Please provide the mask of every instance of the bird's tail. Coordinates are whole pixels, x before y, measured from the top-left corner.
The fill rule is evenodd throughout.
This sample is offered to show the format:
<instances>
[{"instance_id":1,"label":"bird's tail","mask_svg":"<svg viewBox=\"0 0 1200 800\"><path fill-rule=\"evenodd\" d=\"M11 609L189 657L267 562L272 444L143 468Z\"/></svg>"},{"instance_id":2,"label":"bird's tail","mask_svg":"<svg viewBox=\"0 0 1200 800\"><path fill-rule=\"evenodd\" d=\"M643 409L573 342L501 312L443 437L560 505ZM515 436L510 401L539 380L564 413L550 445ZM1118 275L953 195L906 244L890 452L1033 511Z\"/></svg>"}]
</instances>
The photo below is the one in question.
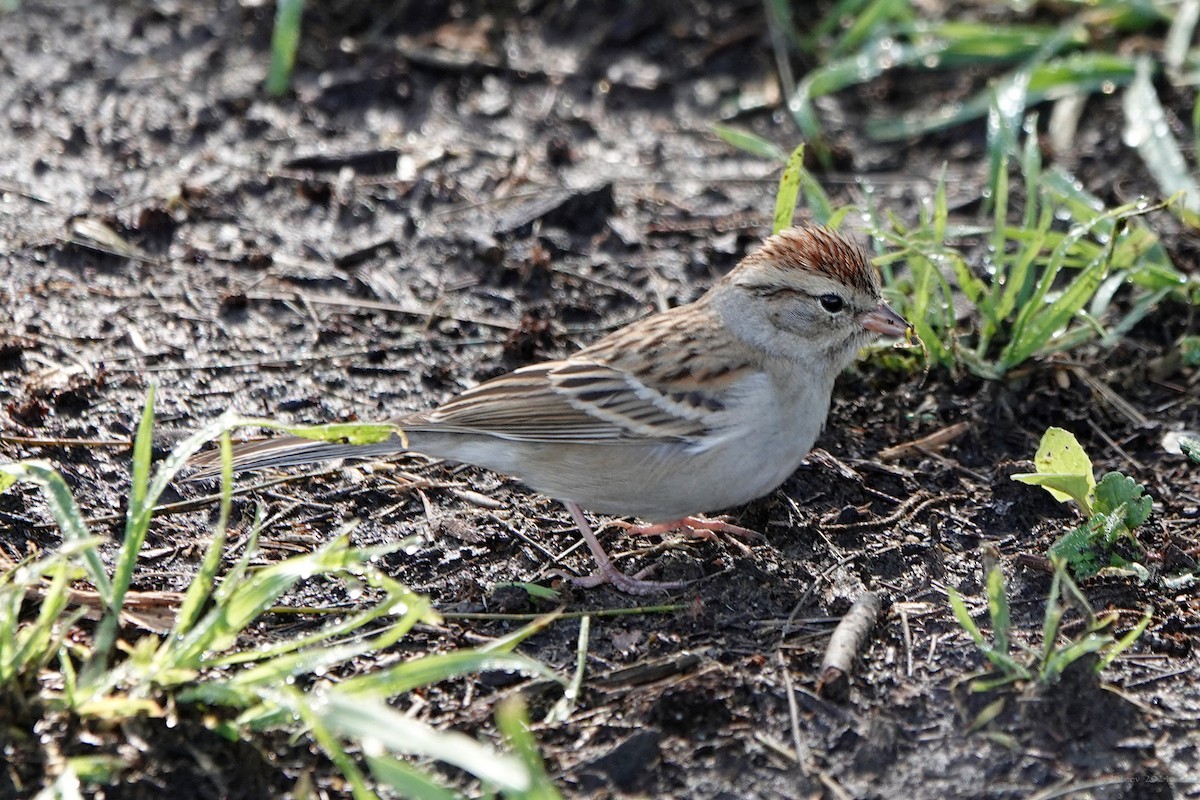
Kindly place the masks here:
<instances>
[{"instance_id":1,"label":"bird's tail","mask_svg":"<svg viewBox=\"0 0 1200 800\"><path fill-rule=\"evenodd\" d=\"M253 471L325 462L346 458L370 458L397 454L407 449L399 436L393 436L384 441L367 444L322 441L291 436L287 436L263 441L236 445L233 449L233 472ZM198 468L189 478L194 480L215 478L220 474L221 466L219 448L199 454L190 461L191 465Z\"/></svg>"}]
</instances>

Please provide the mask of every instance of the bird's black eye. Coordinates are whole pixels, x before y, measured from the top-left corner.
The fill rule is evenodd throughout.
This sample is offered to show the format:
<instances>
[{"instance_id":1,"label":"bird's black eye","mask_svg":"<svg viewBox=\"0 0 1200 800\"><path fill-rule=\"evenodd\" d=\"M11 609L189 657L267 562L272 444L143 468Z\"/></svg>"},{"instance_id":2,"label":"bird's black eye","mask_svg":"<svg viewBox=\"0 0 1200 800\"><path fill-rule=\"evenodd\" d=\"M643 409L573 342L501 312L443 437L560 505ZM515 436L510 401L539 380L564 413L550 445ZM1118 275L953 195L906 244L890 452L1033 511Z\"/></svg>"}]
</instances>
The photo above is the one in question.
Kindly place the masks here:
<instances>
[{"instance_id":1,"label":"bird's black eye","mask_svg":"<svg viewBox=\"0 0 1200 800\"><path fill-rule=\"evenodd\" d=\"M832 314L835 314L843 310L845 306L844 300L836 294L831 293L819 297L818 300L823 309Z\"/></svg>"}]
</instances>

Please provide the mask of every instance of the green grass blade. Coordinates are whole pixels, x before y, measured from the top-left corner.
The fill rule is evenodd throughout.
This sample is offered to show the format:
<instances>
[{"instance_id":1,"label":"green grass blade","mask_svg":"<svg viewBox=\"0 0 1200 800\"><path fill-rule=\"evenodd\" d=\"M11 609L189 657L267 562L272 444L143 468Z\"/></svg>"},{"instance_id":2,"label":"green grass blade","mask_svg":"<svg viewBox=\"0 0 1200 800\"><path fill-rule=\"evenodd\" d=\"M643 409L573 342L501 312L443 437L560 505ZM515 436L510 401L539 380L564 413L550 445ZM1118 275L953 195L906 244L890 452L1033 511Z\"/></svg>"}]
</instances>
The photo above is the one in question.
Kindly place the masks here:
<instances>
[{"instance_id":1,"label":"green grass blade","mask_svg":"<svg viewBox=\"0 0 1200 800\"><path fill-rule=\"evenodd\" d=\"M788 160L781 178L776 196L776 202L773 221L772 234L778 233L782 230L792 226L800 188L801 178L804 171L803 163L805 146L802 142L793 151Z\"/></svg>"},{"instance_id":2,"label":"green grass blade","mask_svg":"<svg viewBox=\"0 0 1200 800\"><path fill-rule=\"evenodd\" d=\"M264 700L271 706L289 711L291 715L307 725L312 736L350 784L355 800L378 800L377 796L371 789L363 773L338 740L337 732L329 723L330 712L324 696L316 696L311 693L302 693L288 686L264 696ZM374 749L373 739L368 739L367 749ZM366 737L359 737L359 743Z\"/></svg>"},{"instance_id":3,"label":"green grass blade","mask_svg":"<svg viewBox=\"0 0 1200 800\"><path fill-rule=\"evenodd\" d=\"M1132 58L1096 52L1088 52L1066 56L1043 64L1029 72L1025 107L1072 92L1090 92L1128 84L1134 78L1134 64ZM991 91L984 91L961 103L954 103L937 109L913 111L894 119L867 121L866 134L879 141L898 141L941 130L980 118L987 114L991 104ZM998 81L994 91L1003 95L1011 81L1023 81L1024 77L1018 72Z\"/></svg>"},{"instance_id":4,"label":"green grass blade","mask_svg":"<svg viewBox=\"0 0 1200 800\"><path fill-rule=\"evenodd\" d=\"M1135 77L1124 95L1122 104L1125 117L1124 140L1136 148L1143 162L1165 196L1183 193L1182 207L1194 214L1200 214L1200 185L1187 165L1179 145L1173 136L1164 110L1152 83L1152 62L1147 56L1138 57Z\"/></svg>"},{"instance_id":5,"label":"green grass blade","mask_svg":"<svg viewBox=\"0 0 1200 800\"><path fill-rule=\"evenodd\" d=\"M581 692L587 659L591 617L587 614L581 618L576 653L576 668L571 680L567 685L562 696L544 720L548 723L566 722L574 711L576 702Z\"/></svg>"},{"instance_id":6,"label":"green grass blade","mask_svg":"<svg viewBox=\"0 0 1200 800\"><path fill-rule=\"evenodd\" d=\"M411 765L397 758L388 756L376 756L368 754L366 760L371 773L378 783L385 785L403 797L418 800L460 800L460 795L439 785L430 777Z\"/></svg>"},{"instance_id":7,"label":"green grass blade","mask_svg":"<svg viewBox=\"0 0 1200 800\"><path fill-rule=\"evenodd\" d=\"M177 641L171 652L171 659L175 665L198 665L200 656L207 651L220 652L232 646L240 632L251 622L274 604L278 598L298 582L314 575L347 567L362 555L348 549L346 537L337 537L313 553L294 557L259 571L243 584L235 588L224 602L212 609L199 620L186 635Z\"/></svg>"},{"instance_id":8,"label":"green grass blade","mask_svg":"<svg viewBox=\"0 0 1200 800\"><path fill-rule=\"evenodd\" d=\"M1094 633L1090 633L1072 642L1065 647L1055 650L1045 664L1038 677L1041 685L1049 685L1060 679L1063 673L1072 663L1089 654L1101 651L1111 642L1111 637Z\"/></svg>"},{"instance_id":9,"label":"green grass blade","mask_svg":"<svg viewBox=\"0 0 1200 800\"><path fill-rule=\"evenodd\" d=\"M561 683L562 679L542 663L520 655L508 653L489 653L470 650L422 656L369 674L346 679L340 688L347 693L389 697L398 696L414 689L466 674L481 672L509 672L523 674Z\"/></svg>"},{"instance_id":10,"label":"green grass blade","mask_svg":"<svg viewBox=\"0 0 1200 800\"><path fill-rule=\"evenodd\" d=\"M270 648L271 653L234 653L232 657L204 658L205 665L218 666L257 661L256 665L238 673L230 682L238 687L267 686L305 674L321 674L339 664L348 663L364 654L386 650L402 639L417 623L427 619L428 599L420 598L424 603L408 605L401 619L387 626L376 636L367 636L357 632L375 619L391 615L398 603L388 599L371 609L348 620L325 628L315 634L280 643ZM348 641L339 643L333 638L355 633Z\"/></svg>"},{"instance_id":11,"label":"green grass blade","mask_svg":"<svg viewBox=\"0 0 1200 800\"><path fill-rule=\"evenodd\" d=\"M957 622L969 635L978 648L986 645L986 641L981 630L974 621L961 594L953 588L948 588L947 591L952 610Z\"/></svg>"},{"instance_id":12,"label":"green grass blade","mask_svg":"<svg viewBox=\"0 0 1200 800\"><path fill-rule=\"evenodd\" d=\"M1153 617L1153 607L1147 607L1146 611L1136 626L1105 650L1097 665L1098 671L1106 668L1123 652L1131 646L1145 632Z\"/></svg>"},{"instance_id":13,"label":"green grass blade","mask_svg":"<svg viewBox=\"0 0 1200 800\"><path fill-rule=\"evenodd\" d=\"M323 727L336 735L367 744L367 748L404 755L428 757L455 766L504 791L527 791L533 784L528 770L521 761L511 755L500 753L460 733L439 731L390 707L382 698L356 693L346 693L335 687L325 692L307 713Z\"/></svg>"},{"instance_id":14,"label":"green grass blade","mask_svg":"<svg viewBox=\"0 0 1200 800\"><path fill-rule=\"evenodd\" d=\"M767 160L782 163L787 161L788 155L784 150L774 143L744 129L717 123L712 126L712 130L721 140L742 151Z\"/></svg>"},{"instance_id":15,"label":"green grass blade","mask_svg":"<svg viewBox=\"0 0 1200 800\"><path fill-rule=\"evenodd\" d=\"M851 16L842 17L851 21L843 34L833 47L831 53L836 56L843 56L870 39L880 38L888 35L889 23L912 23L915 17L909 0L869 0L866 5Z\"/></svg>"},{"instance_id":16,"label":"green grass blade","mask_svg":"<svg viewBox=\"0 0 1200 800\"><path fill-rule=\"evenodd\" d=\"M285 93L290 84L295 58L299 43L304 0L277 0L275 21L272 34L270 66L266 83L267 92L271 95L277 97Z\"/></svg>"},{"instance_id":17,"label":"green grass blade","mask_svg":"<svg viewBox=\"0 0 1200 800\"><path fill-rule=\"evenodd\" d=\"M496 711L497 725L506 742L525 769L530 779L530 786L519 794L506 792L506 797L519 797L529 800L559 800L561 796L547 774L538 750L536 742L530 732L527 713L521 699L517 696L507 699Z\"/></svg>"},{"instance_id":18,"label":"green grass blade","mask_svg":"<svg viewBox=\"0 0 1200 800\"><path fill-rule=\"evenodd\" d=\"M64 546L86 543L86 547L81 551L89 577L107 608L112 606L113 588L103 563L95 548L95 542L68 486L59 473L47 461L29 460L15 463L0 464L0 475L37 486L45 498L51 514L63 536Z\"/></svg>"},{"instance_id":19,"label":"green grass blade","mask_svg":"<svg viewBox=\"0 0 1200 800\"><path fill-rule=\"evenodd\" d=\"M153 436L155 386L150 385L134 439L131 486L123 541L117 557L113 575L113 594L110 612L114 617L118 612L131 581L137 558L148 531L152 508L158 496L151 497L149 489ZM107 650L98 644L97 649L103 653Z\"/></svg>"},{"instance_id":20,"label":"green grass blade","mask_svg":"<svg viewBox=\"0 0 1200 800\"><path fill-rule=\"evenodd\" d=\"M123 540L117 554L113 571L111 596L107 607L109 612L102 618L95 635L93 657L84 671L82 683L96 686L103 674L116 639L121 607L130 584L139 553L147 535L154 505L159 494L151 495L149 480L153 442L155 385L149 387L134 439L131 484Z\"/></svg>"},{"instance_id":21,"label":"green grass blade","mask_svg":"<svg viewBox=\"0 0 1200 800\"><path fill-rule=\"evenodd\" d=\"M237 561L226 574L224 579L212 594L213 601L218 604L224 602L230 593L245 580L249 570L251 562L257 552L258 541L264 524L264 507L260 504L255 507L254 517L241 555Z\"/></svg>"},{"instance_id":22,"label":"green grass blade","mask_svg":"<svg viewBox=\"0 0 1200 800\"><path fill-rule=\"evenodd\" d=\"M227 529L232 505L232 446L228 431L221 433L220 441L221 463L221 489L218 521L197 574L190 584L178 611L172 634L176 637L182 637L190 631L204 604L212 592L212 588L225 546Z\"/></svg>"},{"instance_id":23,"label":"green grass blade","mask_svg":"<svg viewBox=\"0 0 1200 800\"><path fill-rule=\"evenodd\" d=\"M987 578L987 592L989 612L992 624L996 650L1007 656L1010 646L1011 620L1011 614L1006 594L1003 573L999 566L995 566L988 571Z\"/></svg>"},{"instance_id":24,"label":"green grass blade","mask_svg":"<svg viewBox=\"0 0 1200 800\"><path fill-rule=\"evenodd\" d=\"M68 590L73 571L68 563L60 561L52 571L51 581L41 597L37 617L34 623L21 627L15 615L9 615L16 625L12 630L17 633L15 652L3 659L10 664L0 664L0 669L9 677L25 674L33 674L52 658L57 649L54 643L53 629L62 617L69 599Z\"/></svg>"}]
</instances>

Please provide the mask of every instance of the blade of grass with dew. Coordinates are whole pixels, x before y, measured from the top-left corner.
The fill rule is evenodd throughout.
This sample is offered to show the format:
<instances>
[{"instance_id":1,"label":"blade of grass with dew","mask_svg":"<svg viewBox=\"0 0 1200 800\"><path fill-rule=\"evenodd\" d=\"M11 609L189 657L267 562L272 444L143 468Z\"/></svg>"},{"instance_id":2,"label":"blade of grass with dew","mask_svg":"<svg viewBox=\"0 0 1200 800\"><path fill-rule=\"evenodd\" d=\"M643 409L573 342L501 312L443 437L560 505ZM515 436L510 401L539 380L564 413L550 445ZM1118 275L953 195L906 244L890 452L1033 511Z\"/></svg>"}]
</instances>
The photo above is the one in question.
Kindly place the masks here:
<instances>
[{"instance_id":1,"label":"blade of grass with dew","mask_svg":"<svg viewBox=\"0 0 1200 800\"><path fill-rule=\"evenodd\" d=\"M1040 341L1033 353L1047 353L1060 351L1065 343L1088 340L1096 332L1106 340L1114 338L1092 316L1093 325L1080 329L1088 335L1079 340L1080 333L1067 330L1062 334L1055 333L1077 316L1085 321L1089 318L1081 312L1085 304L1096 300L1099 289L1118 258L1116 254L1123 250L1127 239L1124 235L1132 219L1154 209L1136 203L1114 210L1113 220L1116 224L1106 246L1080 272L1054 302L1033 317L1029 327L1018 334L1014 333L1014 344L1020 335L1024 348ZM1149 306L1135 309L1141 316L1149 312ZM1131 266L1134 260L1124 257L1125 266ZM1121 326L1126 331L1135 320ZM1104 309L1097 309L1098 314Z\"/></svg>"},{"instance_id":2,"label":"blade of grass with dew","mask_svg":"<svg viewBox=\"0 0 1200 800\"><path fill-rule=\"evenodd\" d=\"M285 711L293 718L299 720L307 726L309 733L350 784L354 800L378 800L378 796L372 791L363 773L338 740L337 735L326 721L327 700L324 693L303 693L289 686L285 686L264 697L264 702L275 708ZM356 742L363 751L369 753L376 749L372 740Z\"/></svg>"},{"instance_id":3,"label":"blade of grass with dew","mask_svg":"<svg viewBox=\"0 0 1200 800\"><path fill-rule=\"evenodd\" d=\"M1042 272L1036 288L1028 303L1022 307L1011 329L1011 338L1002 351L999 360L1001 368L1005 371L1023 362L1040 350L1057 330L1067 324L1092 296L1107 273L1111 251L1111 247L1084 267L1055 301L1047 302L1047 297L1070 250L1104 220L1111 220L1130 211L1129 205L1094 218L1090 222L1076 225L1055 247ZM1109 241L1115 241L1115 235Z\"/></svg>"},{"instance_id":4,"label":"blade of grass with dew","mask_svg":"<svg viewBox=\"0 0 1200 800\"><path fill-rule=\"evenodd\" d=\"M437 626L440 618L428 597L416 594L402 584L376 570L371 569L366 572L367 582L370 587L384 590L384 596L365 610L324 626L317 631L293 638L252 651L242 650L203 658L206 667L230 667L255 661L282 664L277 659L314 646L333 643L335 639L345 636L361 637L359 630L375 620L397 615L401 618L393 622L361 648L387 648L405 636L419 622ZM301 661L291 662L296 669L303 669ZM357 652L349 652L348 657L353 657ZM258 680L246 676L245 680ZM277 613L284 609L273 609Z\"/></svg>"},{"instance_id":5,"label":"blade of grass with dew","mask_svg":"<svg viewBox=\"0 0 1200 800\"><path fill-rule=\"evenodd\" d=\"M936 59L944 52L944 42L933 41L914 46L898 44L884 36L885 42L877 41L870 43L854 56L829 62L809 72L788 99L788 109L806 140L818 141L821 136L821 127L812 102L815 98L836 92L854 85L869 82L891 67L916 65L927 59Z\"/></svg>"},{"instance_id":6,"label":"blade of grass with dew","mask_svg":"<svg viewBox=\"0 0 1200 800\"><path fill-rule=\"evenodd\" d=\"M1200 19L1200 0L1183 0L1176 10L1163 43L1163 61L1174 82L1178 83L1182 75L1183 68Z\"/></svg>"},{"instance_id":7,"label":"blade of grass with dew","mask_svg":"<svg viewBox=\"0 0 1200 800\"><path fill-rule=\"evenodd\" d=\"M870 39L887 35L887 29L915 24L915 15L909 0L871 0L852 15L842 18L851 20L842 35L833 45L830 52L835 56L844 56Z\"/></svg>"},{"instance_id":8,"label":"blade of grass with dew","mask_svg":"<svg viewBox=\"0 0 1200 800\"><path fill-rule=\"evenodd\" d=\"M332 733L360 743L366 752L389 752L403 755L429 757L459 768L504 791L525 791L531 786L531 778L525 766L513 756L498 752L460 733L439 731L390 707L382 698L356 693L346 693L336 686L327 690L312 705L310 714Z\"/></svg>"},{"instance_id":9,"label":"blade of grass with dew","mask_svg":"<svg viewBox=\"0 0 1200 800\"><path fill-rule=\"evenodd\" d=\"M1119 655L1130 647L1146 630L1153 617L1154 607L1147 607L1138 624L1108 648L1097 664L1097 671L1107 668Z\"/></svg>"},{"instance_id":10,"label":"blade of grass with dew","mask_svg":"<svg viewBox=\"0 0 1200 800\"><path fill-rule=\"evenodd\" d=\"M32 624L22 625L15 615L9 615L16 625L11 629L16 635L12 655L0 653L0 658L9 663L0 665L0 669L9 674L0 677L11 677L34 674L52 658L57 649L53 644L55 625L61 620L68 603L68 590L72 571L68 562L59 562L58 567L52 571L50 584L41 595L37 618Z\"/></svg>"},{"instance_id":11,"label":"blade of grass with dew","mask_svg":"<svg viewBox=\"0 0 1200 800\"><path fill-rule=\"evenodd\" d=\"M270 66L266 83L267 92L271 95L277 97L285 93L289 87L300 37L300 30L304 4L304 0L276 0L276 14L272 33Z\"/></svg>"},{"instance_id":12,"label":"blade of grass with dew","mask_svg":"<svg viewBox=\"0 0 1200 800\"><path fill-rule=\"evenodd\" d=\"M42 492L53 518L63 537L64 544L86 542L93 543L81 551L91 581L107 607L111 607L113 589L106 570L95 548L95 541L69 488L59 473L47 461L29 460L15 463L0 464L0 474L17 481L29 483L35 486Z\"/></svg>"},{"instance_id":13,"label":"blade of grass with dew","mask_svg":"<svg viewBox=\"0 0 1200 800\"><path fill-rule=\"evenodd\" d=\"M1123 97L1122 105L1125 117L1124 142L1135 148L1165 197L1183 192L1182 207L1192 215L1193 224L1200 224L1200 186L1188 168L1179 145L1171 134L1166 115L1151 80L1153 69L1152 61L1146 55L1137 58L1136 75Z\"/></svg>"},{"instance_id":14,"label":"blade of grass with dew","mask_svg":"<svg viewBox=\"0 0 1200 800\"><path fill-rule=\"evenodd\" d=\"M983 205L983 213L992 212L994 231L1003 231L1008 211L1009 156L1017 151L1017 126L1026 106L1029 72L1019 71L1008 84L994 88L987 115L986 134L989 167ZM994 253L1003 254L1003 249L997 249Z\"/></svg>"},{"instance_id":15,"label":"blade of grass with dew","mask_svg":"<svg viewBox=\"0 0 1200 800\"><path fill-rule=\"evenodd\" d=\"M1135 71L1133 59L1127 57L1103 53L1087 52L1058 58L1041 65L1029 72L1026 94L1026 107L1073 92L1094 92L1114 86L1124 86L1133 80ZM924 109L903 114L894 119L868 121L866 127L867 135L878 141L896 141L920 136L977 119L987 114L991 104L991 89L976 95L964 102L947 105L931 111ZM1026 81L1022 70L1019 75L1011 75L996 84L995 93L1005 93L1008 82L1015 79Z\"/></svg>"},{"instance_id":16,"label":"blade of grass with dew","mask_svg":"<svg viewBox=\"0 0 1200 800\"><path fill-rule=\"evenodd\" d=\"M370 557L361 550L349 548L347 537L338 536L312 553L294 557L261 570L235 589L221 605L212 609L193 626L191 630L174 645L171 651L172 661L182 664L194 664L207 651L222 651L232 646L245 627L270 607L299 581L318 574L348 569Z\"/></svg>"},{"instance_id":17,"label":"blade of grass with dew","mask_svg":"<svg viewBox=\"0 0 1200 800\"><path fill-rule=\"evenodd\" d=\"M786 162L788 157L786 152L776 144L749 131L739 128L718 123L712 125L712 131L723 141L739 150L770 161Z\"/></svg>"},{"instance_id":18,"label":"blade of grass with dew","mask_svg":"<svg viewBox=\"0 0 1200 800\"><path fill-rule=\"evenodd\" d=\"M885 235L887 239L900 248L899 252L907 262L912 277L911 312L906 314L920 339L925 343L932 363L943 366L953 366L954 360L952 333L955 327L951 286L936 264L936 257L925 252L925 243L908 234L900 221L889 212L889 218L893 233Z\"/></svg>"},{"instance_id":19,"label":"blade of grass with dew","mask_svg":"<svg viewBox=\"0 0 1200 800\"><path fill-rule=\"evenodd\" d=\"M354 635L345 643L315 644L309 643L307 647L291 646L279 649L286 651L268 658L258 659L258 664L238 672L229 683L238 687L267 686L307 674L319 675L340 664L348 663L368 653L385 651L403 638L421 618L419 609L409 609L402 619L388 626L377 636ZM378 617L390 612L386 608L372 615L361 615L354 622L365 625L364 618ZM211 663L215 664L226 659L214 659ZM371 677L382 674L376 671Z\"/></svg>"},{"instance_id":20,"label":"blade of grass with dew","mask_svg":"<svg viewBox=\"0 0 1200 800\"><path fill-rule=\"evenodd\" d=\"M772 234L776 234L793 224L795 209L798 197L801 175L804 170L803 163L805 146L802 142L793 151L788 159L777 190L772 230Z\"/></svg>"},{"instance_id":21,"label":"blade of grass with dew","mask_svg":"<svg viewBox=\"0 0 1200 800\"><path fill-rule=\"evenodd\" d=\"M256 555L258 542L264 525L264 512L262 504L256 504L253 519L240 557L228 571L222 581L212 592L212 601L218 605L224 602L230 593L246 579L252 559Z\"/></svg>"},{"instance_id":22,"label":"blade of grass with dew","mask_svg":"<svg viewBox=\"0 0 1200 800\"><path fill-rule=\"evenodd\" d=\"M339 685L340 690L348 694L395 697L419 687L431 685L447 679L480 672L509 672L533 676L558 683L563 681L556 673L540 662L518 654L486 653L475 651L455 651L441 654L426 655L368 674L348 678Z\"/></svg>"},{"instance_id":23,"label":"blade of grass with dew","mask_svg":"<svg viewBox=\"0 0 1200 800\"><path fill-rule=\"evenodd\" d=\"M520 796L528 800L560 800L561 796L546 772L544 764L539 754L536 742L530 732L528 716L523 702L519 696L513 696L501 703L496 712L497 725L506 743L524 767L530 779L530 785Z\"/></svg>"},{"instance_id":24,"label":"blade of grass with dew","mask_svg":"<svg viewBox=\"0 0 1200 800\"><path fill-rule=\"evenodd\" d=\"M573 712L582 687L586 664L590 634L590 616L585 615L581 618L576 652L576 667L573 677L566 687L562 696L555 704L545 718L546 724L553 724L567 721Z\"/></svg>"},{"instance_id":25,"label":"blade of grass with dew","mask_svg":"<svg viewBox=\"0 0 1200 800\"><path fill-rule=\"evenodd\" d=\"M391 646L405 636L417 623L436 624L440 622L440 616L433 611L431 601L426 597L415 594L398 582L370 568L366 574L368 584L373 588L383 588L386 595L365 610L325 626L310 634L289 639L251 651L238 651L204 658L204 665L211 667L225 667L252 662L263 662L264 667L279 669L286 665L289 669L308 672L330 658L346 660L372 649L383 649ZM313 656L314 661L306 666L308 656L298 654L302 650L323 645L336 646L334 640L343 636L352 636L362 641L353 647L342 651L340 656ZM392 622L374 638L364 638L358 631L376 619L400 615L399 619ZM250 682L262 682L256 674L239 673L239 680ZM297 653L295 660L285 662L278 660Z\"/></svg>"},{"instance_id":26,"label":"blade of grass with dew","mask_svg":"<svg viewBox=\"0 0 1200 800\"><path fill-rule=\"evenodd\" d=\"M178 611L172 633L178 640L190 631L204 604L210 596L223 553L232 504L232 446L229 432L225 431L220 436L221 489L217 524L196 575L190 584Z\"/></svg>"},{"instance_id":27,"label":"blade of grass with dew","mask_svg":"<svg viewBox=\"0 0 1200 800\"><path fill-rule=\"evenodd\" d=\"M1107 210L1103 201L1083 188L1081 182L1058 166L1052 166L1041 175L1041 191L1046 195L1049 203L1069 213L1073 221L1081 223L1095 221L1096 230L1102 239L1112 235L1114 220L1107 218L1096 219ZM1130 277L1141 285L1154 289L1170 286L1178 286L1187 281L1174 266L1158 238L1150 231L1141 226L1136 227L1140 250L1134 275Z\"/></svg>"},{"instance_id":28,"label":"blade of grass with dew","mask_svg":"<svg viewBox=\"0 0 1200 800\"><path fill-rule=\"evenodd\" d=\"M440 786L429 777L413 766L395 757L366 754L365 759L369 769L376 782L390 788L402 797L418 800L461 800L461 795Z\"/></svg>"}]
</instances>

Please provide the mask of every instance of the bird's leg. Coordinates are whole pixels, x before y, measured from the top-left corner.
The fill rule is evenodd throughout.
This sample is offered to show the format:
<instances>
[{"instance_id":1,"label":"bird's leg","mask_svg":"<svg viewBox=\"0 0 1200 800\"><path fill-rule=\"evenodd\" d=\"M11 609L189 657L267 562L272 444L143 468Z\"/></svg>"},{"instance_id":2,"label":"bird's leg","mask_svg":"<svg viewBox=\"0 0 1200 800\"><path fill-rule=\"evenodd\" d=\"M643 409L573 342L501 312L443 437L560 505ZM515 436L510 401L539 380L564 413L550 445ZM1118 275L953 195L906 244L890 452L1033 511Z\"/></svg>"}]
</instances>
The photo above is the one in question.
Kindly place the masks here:
<instances>
[{"instance_id":1,"label":"bird's leg","mask_svg":"<svg viewBox=\"0 0 1200 800\"><path fill-rule=\"evenodd\" d=\"M678 590L687 587L692 581L667 582L643 580L643 576L653 570L653 565L633 575L627 574L616 568L607 552L598 540L579 506L571 501L564 504L577 525L582 536L592 553L598 568L596 572L587 576L573 578L571 582L584 587L592 587L608 583L619 590L631 594L643 595Z\"/></svg>"},{"instance_id":2,"label":"bird's leg","mask_svg":"<svg viewBox=\"0 0 1200 800\"><path fill-rule=\"evenodd\" d=\"M708 518L697 516L690 516L669 522L650 525L637 525L623 522L617 523L626 528L627 532L636 535L659 535L677 531L694 538L713 540L720 538L720 534L735 536L747 542L758 543L765 541L765 537L761 533L730 523L727 517Z\"/></svg>"}]
</instances>

